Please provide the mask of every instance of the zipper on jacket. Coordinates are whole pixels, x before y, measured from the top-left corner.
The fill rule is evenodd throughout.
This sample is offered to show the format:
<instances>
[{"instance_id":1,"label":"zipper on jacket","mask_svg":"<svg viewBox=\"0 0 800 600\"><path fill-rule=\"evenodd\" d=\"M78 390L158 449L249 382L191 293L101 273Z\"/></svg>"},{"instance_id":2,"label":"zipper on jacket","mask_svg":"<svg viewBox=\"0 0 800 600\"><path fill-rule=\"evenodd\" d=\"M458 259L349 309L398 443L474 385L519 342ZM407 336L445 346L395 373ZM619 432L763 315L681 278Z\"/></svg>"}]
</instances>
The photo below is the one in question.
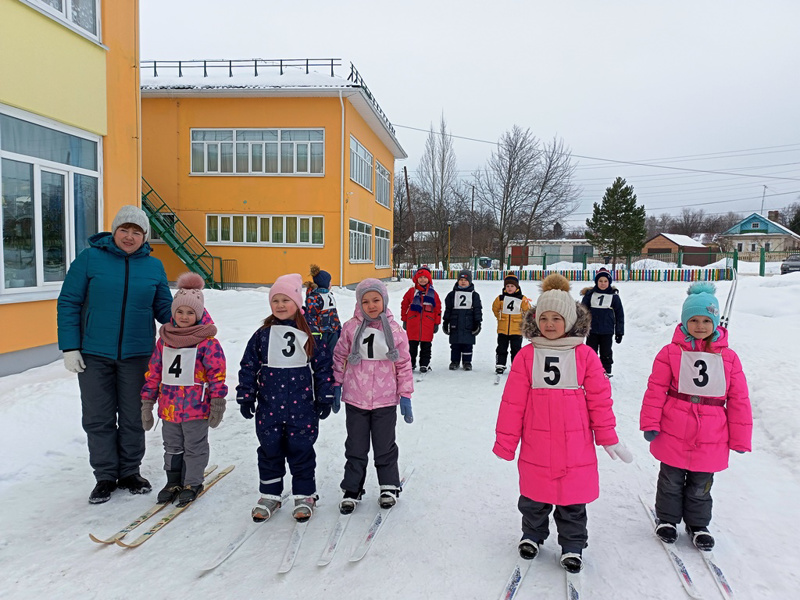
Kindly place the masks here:
<instances>
[{"instance_id":1,"label":"zipper on jacket","mask_svg":"<svg viewBox=\"0 0 800 600\"><path fill-rule=\"evenodd\" d=\"M121 360L123 335L124 329L126 308L129 277L129 255L125 257L125 274L123 292L123 297L118 344L118 353L117 360Z\"/></svg>"}]
</instances>

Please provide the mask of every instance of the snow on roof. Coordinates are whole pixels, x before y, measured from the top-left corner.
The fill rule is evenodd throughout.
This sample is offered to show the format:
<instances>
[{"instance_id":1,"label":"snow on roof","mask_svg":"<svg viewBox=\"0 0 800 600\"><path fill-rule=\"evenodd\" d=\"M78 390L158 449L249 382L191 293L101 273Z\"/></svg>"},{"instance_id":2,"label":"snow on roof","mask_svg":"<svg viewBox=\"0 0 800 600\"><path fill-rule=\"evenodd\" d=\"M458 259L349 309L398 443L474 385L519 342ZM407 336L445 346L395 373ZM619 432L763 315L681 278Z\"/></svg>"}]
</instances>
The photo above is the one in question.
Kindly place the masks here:
<instances>
[{"instance_id":1,"label":"snow on roof","mask_svg":"<svg viewBox=\"0 0 800 600\"><path fill-rule=\"evenodd\" d=\"M283 66L282 70L276 67L261 66L256 75L256 69L252 66L248 69L240 69L230 72L227 68L217 69L207 69L205 77L202 64L181 65L182 76L178 74L178 65L166 65L160 66L156 65L155 76L153 66L142 66L140 86L144 90L175 89L264 89L287 88L354 88L359 87L341 77L311 70L307 73L304 67Z\"/></svg>"},{"instance_id":2,"label":"snow on roof","mask_svg":"<svg viewBox=\"0 0 800 600\"><path fill-rule=\"evenodd\" d=\"M666 233L661 233L661 235L679 246L684 247L705 247L703 244L695 240L688 236L680 234Z\"/></svg>"}]
</instances>

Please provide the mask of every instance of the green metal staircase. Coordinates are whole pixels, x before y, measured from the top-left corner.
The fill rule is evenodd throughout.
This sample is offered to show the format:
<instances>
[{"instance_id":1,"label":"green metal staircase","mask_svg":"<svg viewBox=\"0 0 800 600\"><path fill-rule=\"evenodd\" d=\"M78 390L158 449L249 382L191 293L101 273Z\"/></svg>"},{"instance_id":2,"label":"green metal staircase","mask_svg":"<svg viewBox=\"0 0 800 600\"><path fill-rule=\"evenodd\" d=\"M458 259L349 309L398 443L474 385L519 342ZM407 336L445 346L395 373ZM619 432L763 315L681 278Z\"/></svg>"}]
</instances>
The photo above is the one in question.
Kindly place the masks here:
<instances>
[{"instance_id":1,"label":"green metal staircase","mask_svg":"<svg viewBox=\"0 0 800 600\"><path fill-rule=\"evenodd\" d=\"M185 225L146 180L142 177L142 207L149 219L153 230L175 253L190 270L202 276L209 288L216 289L223 289L224 285L223 277L222 258L211 255L206 248Z\"/></svg>"}]
</instances>

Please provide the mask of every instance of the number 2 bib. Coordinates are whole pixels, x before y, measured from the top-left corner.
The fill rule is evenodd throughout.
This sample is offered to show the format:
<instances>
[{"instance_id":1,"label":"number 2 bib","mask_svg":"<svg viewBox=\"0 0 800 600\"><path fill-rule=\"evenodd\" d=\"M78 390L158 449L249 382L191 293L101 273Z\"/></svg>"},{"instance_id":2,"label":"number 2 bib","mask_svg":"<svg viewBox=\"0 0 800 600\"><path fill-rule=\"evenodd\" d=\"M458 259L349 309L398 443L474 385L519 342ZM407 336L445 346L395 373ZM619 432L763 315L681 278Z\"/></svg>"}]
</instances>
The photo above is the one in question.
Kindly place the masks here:
<instances>
[{"instance_id":1,"label":"number 2 bib","mask_svg":"<svg viewBox=\"0 0 800 600\"><path fill-rule=\"evenodd\" d=\"M502 314L517 315L521 314L521 309L522 299L513 297L504 297L502 308Z\"/></svg>"},{"instance_id":2,"label":"number 2 bib","mask_svg":"<svg viewBox=\"0 0 800 600\"><path fill-rule=\"evenodd\" d=\"M720 354L701 352L682 351L678 384L678 391L684 394L711 397L721 397L726 395L726 382L723 359Z\"/></svg>"},{"instance_id":3,"label":"number 2 bib","mask_svg":"<svg viewBox=\"0 0 800 600\"><path fill-rule=\"evenodd\" d=\"M540 349L536 348L534 352L534 357L532 371L532 389L575 389L579 388L577 377L577 368L574 349L562 350Z\"/></svg>"},{"instance_id":4,"label":"number 2 bib","mask_svg":"<svg viewBox=\"0 0 800 600\"><path fill-rule=\"evenodd\" d=\"M329 292L324 293L319 294L323 301L323 310L330 310L336 308L336 302L334 296Z\"/></svg>"},{"instance_id":5,"label":"number 2 bib","mask_svg":"<svg viewBox=\"0 0 800 600\"><path fill-rule=\"evenodd\" d=\"M374 328L368 328L363 331L360 347L360 353L363 360L388 360L387 354L389 350L383 330Z\"/></svg>"},{"instance_id":6,"label":"number 2 bib","mask_svg":"<svg viewBox=\"0 0 800 600\"><path fill-rule=\"evenodd\" d=\"M172 348L164 345L162 355L162 385L181 386L190 386L195 385L194 373L197 350L197 347L181 348Z\"/></svg>"},{"instance_id":7,"label":"number 2 bib","mask_svg":"<svg viewBox=\"0 0 800 600\"><path fill-rule=\"evenodd\" d=\"M472 292L466 292L456 291L454 298L454 309L459 310L464 310L469 309L471 310L473 306L472 302L473 296Z\"/></svg>"},{"instance_id":8,"label":"number 2 bib","mask_svg":"<svg viewBox=\"0 0 800 600\"><path fill-rule=\"evenodd\" d=\"M308 360L305 350L305 344L308 338L307 334L291 326L272 325L270 331L267 366L271 368L293 368L306 366Z\"/></svg>"}]
</instances>

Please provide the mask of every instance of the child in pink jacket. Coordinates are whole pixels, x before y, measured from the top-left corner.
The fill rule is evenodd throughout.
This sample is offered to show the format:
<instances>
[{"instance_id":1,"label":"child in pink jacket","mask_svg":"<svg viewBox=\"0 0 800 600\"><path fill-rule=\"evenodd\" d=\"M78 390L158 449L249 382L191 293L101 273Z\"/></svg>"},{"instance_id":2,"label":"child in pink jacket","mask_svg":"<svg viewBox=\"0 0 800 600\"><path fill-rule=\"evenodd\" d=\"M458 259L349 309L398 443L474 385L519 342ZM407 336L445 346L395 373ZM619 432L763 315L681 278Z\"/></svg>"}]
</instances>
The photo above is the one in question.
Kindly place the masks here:
<instances>
[{"instance_id":1,"label":"child in pink jacket","mask_svg":"<svg viewBox=\"0 0 800 600\"><path fill-rule=\"evenodd\" d=\"M603 446L612 458L630 462L633 457L616 435L610 385L598 355L582 342L591 327L589 310L571 297L569 283L562 275L550 274L542 283L542 293L533 307L523 315L522 332L532 342L520 350L515 358L504 390L496 427L496 440L493 451L498 457L511 461L521 441L518 464L521 493L518 504L522 517L523 535L518 547L521 558L533 559L549 534L548 521L554 506L559 545L562 549L561 564L569 573L582 570L582 551L588 541L586 504L599 497L599 480L595 444Z\"/></svg>"},{"instance_id":2,"label":"child in pink jacket","mask_svg":"<svg viewBox=\"0 0 800 600\"><path fill-rule=\"evenodd\" d=\"M333 412L338 412L342 400L346 405L346 421L347 437L345 443L346 464L341 487L345 495L340 503L340 513L347 514L352 513L363 494L371 439L380 492L379 505L387 509L395 504L401 491L398 464L399 451L396 442L397 404L401 406L401 413L407 423L413 423L411 399L414 390L408 339L388 308L388 296L385 284L378 279L368 278L359 283L356 289L356 304L354 317L343 325L340 338L334 349L333 367L335 379Z\"/></svg>"},{"instance_id":3,"label":"child in pink jacket","mask_svg":"<svg viewBox=\"0 0 800 600\"><path fill-rule=\"evenodd\" d=\"M701 550L711 550L715 540L708 530L712 512L712 499L710 493L714 473L726 469L730 450L742 453L751 450L752 416L746 379L738 356L728 346L728 331L718 325L721 317L713 283L698 282L690 286L681 312L681 323L677 325L671 343L663 347L656 357L643 401L640 417L640 428L649 442L652 455L661 462L656 498L656 533L665 543L674 543L678 536L677 525L682 519L695 546Z\"/></svg>"}]
</instances>

